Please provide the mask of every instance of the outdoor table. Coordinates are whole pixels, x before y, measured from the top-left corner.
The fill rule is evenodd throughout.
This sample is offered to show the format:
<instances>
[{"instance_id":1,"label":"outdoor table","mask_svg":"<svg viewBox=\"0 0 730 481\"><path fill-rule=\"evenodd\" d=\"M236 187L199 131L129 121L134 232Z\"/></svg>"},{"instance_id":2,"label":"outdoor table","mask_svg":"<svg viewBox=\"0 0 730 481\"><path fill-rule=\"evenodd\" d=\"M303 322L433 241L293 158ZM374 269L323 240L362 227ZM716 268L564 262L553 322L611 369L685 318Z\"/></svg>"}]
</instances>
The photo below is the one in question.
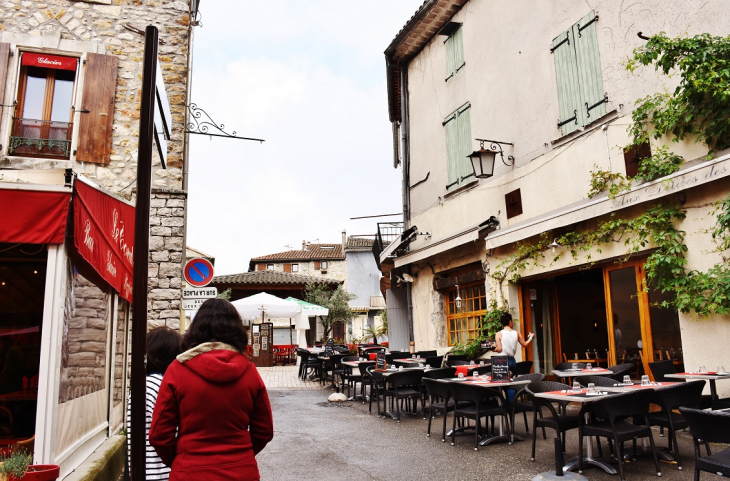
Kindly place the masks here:
<instances>
[{"instance_id":1,"label":"outdoor table","mask_svg":"<svg viewBox=\"0 0 730 481\"><path fill-rule=\"evenodd\" d=\"M613 372L607 369L603 368L595 368L588 369L584 369L572 370L574 369L562 370L553 370L551 373L561 379L569 378L567 379L583 376L610 376L614 374Z\"/></svg>"},{"instance_id":2,"label":"outdoor table","mask_svg":"<svg viewBox=\"0 0 730 481\"><path fill-rule=\"evenodd\" d=\"M401 359L395 359L391 362L394 364L401 365L405 367L417 367L421 364L425 364L426 360L423 358L419 359L407 358Z\"/></svg>"},{"instance_id":3,"label":"outdoor table","mask_svg":"<svg viewBox=\"0 0 730 481\"><path fill-rule=\"evenodd\" d=\"M385 380L392 375L396 373L403 372L402 370L394 368L389 368L384 371L379 371L382 375ZM385 398L384 396L383 414L388 416L395 420L397 417L396 415L386 410L387 406L385 402ZM425 367L420 367L416 366L416 367L403 368L403 370L419 370L424 371L430 370ZM396 403L396 409L398 404Z\"/></svg>"},{"instance_id":4,"label":"outdoor table","mask_svg":"<svg viewBox=\"0 0 730 481\"><path fill-rule=\"evenodd\" d=\"M536 397L563 402L575 402L583 404L605 398L607 396L617 395L618 393L614 392L610 392L605 388L601 386L596 388L600 392L606 392L606 394L596 395L587 395L587 389L583 389L579 392L573 392L572 390L562 391L555 391L535 394ZM592 465L600 468L609 474L616 474L617 472L610 463L593 457L592 444L592 438L585 436L586 446L585 454L583 460L584 465ZM570 459L563 467L563 471L569 471L577 467L579 458L575 457Z\"/></svg>"},{"instance_id":5,"label":"outdoor table","mask_svg":"<svg viewBox=\"0 0 730 481\"><path fill-rule=\"evenodd\" d=\"M480 380L476 381L467 377L459 378L443 379L447 382L461 382L481 387L497 389L503 394L504 388L528 384L532 381L526 380L496 381L484 381ZM504 432L504 425L502 417L499 415L498 434L493 436L487 435L479 441L479 445L482 446L500 442L507 442L511 444L516 440L520 441L524 438L515 435L511 431L508 436Z\"/></svg>"},{"instance_id":6,"label":"outdoor table","mask_svg":"<svg viewBox=\"0 0 730 481\"><path fill-rule=\"evenodd\" d=\"M711 397L713 401L718 399L716 387L716 380L730 379L730 373L725 373L719 374L713 371L710 371L706 373L678 373L665 375L665 378L681 379L688 380L696 379L701 380L710 380Z\"/></svg>"}]
</instances>

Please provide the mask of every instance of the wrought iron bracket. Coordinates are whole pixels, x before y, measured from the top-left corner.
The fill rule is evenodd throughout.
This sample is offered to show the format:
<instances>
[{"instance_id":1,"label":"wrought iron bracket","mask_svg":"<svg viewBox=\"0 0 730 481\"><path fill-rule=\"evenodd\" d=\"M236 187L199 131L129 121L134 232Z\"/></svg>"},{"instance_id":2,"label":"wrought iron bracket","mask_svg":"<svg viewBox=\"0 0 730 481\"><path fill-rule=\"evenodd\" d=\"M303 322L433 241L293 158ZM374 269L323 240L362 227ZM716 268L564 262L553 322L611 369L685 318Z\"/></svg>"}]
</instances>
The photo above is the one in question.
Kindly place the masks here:
<instances>
[{"instance_id":1,"label":"wrought iron bracket","mask_svg":"<svg viewBox=\"0 0 730 481\"><path fill-rule=\"evenodd\" d=\"M604 94L604 98L594 104L590 106L589 106L587 102L585 104L587 111L587 117L590 117L590 111L595 108L603 104L608 102L608 98L607 94Z\"/></svg>"},{"instance_id":2,"label":"wrought iron bracket","mask_svg":"<svg viewBox=\"0 0 730 481\"><path fill-rule=\"evenodd\" d=\"M226 132L224 124L216 124L207 112L200 108L194 102L187 106L190 116L190 120L186 125L185 133L192 134L207 135L211 137L218 137L257 141L263 143L265 139L243 137L237 136L236 130L230 133Z\"/></svg>"},{"instance_id":3,"label":"wrought iron bracket","mask_svg":"<svg viewBox=\"0 0 730 481\"><path fill-rule=\"evenodd\" d=\"M550 47L550 52L553 53L556 49L562 45L567 42L568 45L570 45L570 42L569 35L566 35L566 38L551 48Z\"/></svg>"},{"instance_id":4,"label":"wrought iron bracket","mask_svg":"<svg viewBox=\"0 0 730 481\"><path fill-rule=\"evenodd\" d=\"M503 142L485 139L474 139L480 142L480 149L484 149L485 144L489 143L489 149L493 151L499 152L502 162L507 166L513 166L515 160L512 155L508 155L507 159L510 163L505 161L503 153L502 145L508 145L513 146L513 143Z\"/></svg>"},{"instance_id":5,"label":"wrought iron bracket","mask_svg":"<svg viewBox=\"0 0 730 481\"><path fill-rule=\"evenodd\" d=\"M574 110L574 116L561 122L558 119L557 127L559 128L573 121L575 121L576 125L578 123L577 116L577 110Z\"/></svg>"},{"instance_id":6,"label":"wrought iron bracket","mask_svg":"<svg viewBox=\"0 0 730 481\"><path fill-rule=\"evenodd\" d=\"M582 26L578 23L578 33L579 37L583 37L582 36L581 32L586 28L593 23L598 21L599 19L599 15L597 15L587 23L586 24Z\"/></svg>"}]
</instances>

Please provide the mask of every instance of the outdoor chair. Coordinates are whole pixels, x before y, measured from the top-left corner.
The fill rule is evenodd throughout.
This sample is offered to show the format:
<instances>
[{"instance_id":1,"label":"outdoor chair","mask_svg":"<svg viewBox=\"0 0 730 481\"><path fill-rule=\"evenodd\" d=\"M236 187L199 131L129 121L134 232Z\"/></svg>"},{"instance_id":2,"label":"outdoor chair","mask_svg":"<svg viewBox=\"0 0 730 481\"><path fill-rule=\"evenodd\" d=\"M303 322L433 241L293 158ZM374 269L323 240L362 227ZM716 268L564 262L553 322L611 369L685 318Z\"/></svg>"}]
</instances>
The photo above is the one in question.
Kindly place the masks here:
<instances>
[{"instance_id":1,"label":"outdoor chair","mask_svg":"<svg viewBox=\"0 0 730 481\"><path fill-rule=\"evenodd\" d=\"M442 367L443 361L443 356L429 356L431 357L426 357L426 364L432 368L437 369Z\"/></svg>"},{"instance_id":2,"label":"outdoor chair","mask_svg":"<svg viewBox=\"0 0 730 481\"><path fill-rule=\"evenodd\" d=\"M597 387L612 387L616 385L617 381L610 377L604 376L581 376L576 378L583 387L587 387L589 383L593 383Z\"/></svg>"},{"instance_id":3,"label":"outdoor chair","mask_svg":"<svg viewBox=\"0 0 730 481\"><path fill-rule=\"evenodd\" d=\"M380 397L384 387L384 377L382 372L375 369L375 364L366 368L366 371L370 379L370 385L371 387L369 397L369 412L372 413L372 403L375 398L378 416L381 417L380 401Z\"/></svg>"},{"instance_id":4,"label":"outdoor chair","mask_svg":"<svg viewBox=\"0 0 730 481\"><path fill-rule=\"evenodd\" d=\"M678 408L686 420L693 438L695 453L695 472L694 481L700 481L700 471L706 471L721 476L730 476L730 447L712 454L709 443L715 443L730 444L730 417L726 414L683 407ZM701 457L700 442L705 443L706 455Z\"/></svg>"},{"instance_id":5,"label":"outdoor chair","mask_svg":"<svg viewBox=\"0 0 730 481\"><path fill-rule=\"evenodd\" d=\"M370 375L367 370L370 367L375 367L375 361L363 361L358 364L358 368L360 375L361 381L361 394L363 405L366 400L366 392L365 387L370 386L369 392L372 392L372 380Z\"/></svg>"},{"instance_id":6,"label":"outdoor chair","mask_svg":"<svg viewBox=\"0 0 730 481\"><path fill-rule=\"evenodd\" d=\"M457 354L452 354L448 353L450 354L446 354L446 360L447 364L451 361L468 361L468 355L464 354L456 355Z\"/></svg>"},{"instance_id":7,"label":"outdoor chair","mask_svg":"<svg viewBox=\"0 0 730 481\"><path fill-rule=\"evenodd\" d=\"M618 382L622 382L625 375L629 375L635 368L635 365L632 363L622 363L614 366L608 367L608 370L612 371L614 375L608 376L608 377Z\"/></svg>"},{"instance_id":8,"label":"outdoor chair","mask_svg":"<svg viewBox=\"0 0 730 481\"><path fill-rule=\"evenodd\" d=\"M342 368L342 373L341 377L342 385L346 385L348 390L348 397L351 397L351 392L353 385L355 388L357 383L363 381L359 371L355 372L352 367L341 364ZM350 361L359 361L359 356L346 356L341 359L341 362Z\"/></svg>"},{"instance_id":9,"label":"outdoor chair","mask_svg":"<svg viewBox=\"0 0 730 481\"><path fill-rule=\"evenodd\" d=\"M517 362L514 371L516 376L530 374L533 365L533 361L523 361L521 362Z\"/></svg>"},{"instance_id":10,"label":"outdoor chair","mask_svg":"<svg viewBox=\"0 0 730 481\"><path fill-rule=\"evenodd\" d=\"M489 374L492 372L492 368L491 364L485 364L484 366L480 366L475 368L470 371L471 376L475 373L479 374L477 375Z\"/></svg>"},{"instance_id":11,"label":"outdoor chair","mask_svg":"<svg viewBox=\"0 0 730 481\"><path fill-rule=\"evenodd\" d=\"M661 382L670 381L673 379L667 379L664 377L668 374L672 374L676 373L676 370L673 361L669 360L662 361L652 362L648 364L651 372L656 382Z\"/></svg>"},{"instance_id":12,"label":"outdoor chair","mask_svg":"<svg viewBox=\"0 0 730 481\"><path fill-rule=\"evenodd\" d=\"M571 369L573 364L577 364L578 369L583 369L586 367L586 363L563 362L555 365L553 367L554 370L567 370Z\"/></svg>"},{"instance_id":13,"label":"outdoor chair","mask_svg":"<svg viewBox=\"0 0 730 481\"><path fill-rule=\"evenodd\" d=\"M583 465L583 436L590 436L604 437L615 442L618 462L618 468L621 480L625 481L624 469L623 442L630 440L634 441L638 438L649 437L657 475L661 477L661 472L651 429L647 419L651 399L654 394L653 390L637 390L611 396L584 405L580 412L579 439L579 473L582 473ZM630 418L641 420L641 425L628 422ZM592 414L592 422L586 422L586 414Z\"/></svg>"},{"instance_id":14,"label":"outdoor chair","mask_svg":"<svg viewBox=\"0 0 730 481\"><path fill-rule=\"evenodd\" d=\"M449 357L446 362L446 366L453 367L461 365L470 365L470 361L464 360L452 359Z\"/></svg>"},{"instance_id":15,"label":"outdoor chair","mask_svg":"<svg viewBox=\"0 0 730 481\"><path fill-rule=\"evenodd\" d=\"M657 412L650 412L647 416L648 421L651 426L658 426L668 429L669 433L667 450L672 453L672 444L674 448L674 457L676 458L678 469L682 471L682 467L676 435L676 430L680 429L684 429L688 427L687 420L680 414L674 411L682 407L696 408L699 404L702 391L705 385L705 381L701 380L697 380L679 384L655 390L654 395L651 402L661 407L661 411Z\"/></svg>"},{"instance_id":16,"label":"outdoor chair","mask_svg":"<svg viewBox=\"0 0 730 481\"><path fill-rule=\"evenodd\" d=\"M428 408L423 407L424 419L428 410L428 421L427 436L430 437L432 420L437 412L443 414L442 443L446 441L446 428L447 414L455 409L455 403L451 398L451 392L448 383L437 379L432 379L424 377L422 381L425 387L429 401Z\"/></svg>"},{"instance_id":17,"label":"outdoor chair","mask_svg":"<svg viewBox=\"0 0 730 481\"><path fill-rule=\"evenodd\" d=\"M498 390L465 383L455 382L450 382L449 387L451 392L451 396L455 404L451 441L452 447L455 443L456 425L457 418L463 418L475 420L475 439L474 450L478 451L479 440L481 429L481 418L487 417L500 416L504 417L507 424L508 432L511 432L509 414L505 408L503 398L501 394Z\"/></svg>"},{"instance_id":18,"label":"outdoor chair","mask_svg":"<svg viewBox=\"0 0 730 481\"><path fill-rule=\"evenodd\" d=\"M390 353L391 357L393 360L411 358L411 353L407 351L403 352L404 351L391 351Z\"/></svg>"},{"instance_id":19,"label":"outdoor chair","mask_svg":"<svg viewBox=\"0 0 730 481\"><path fill-rule=\"evenodd\" d=\"M321 363L315 356L313 359L311 353L305 349L298 349L296 354L300 357L299 376L303 379L301 380L306 380L308 376L316 375L320 376Z\"/></svg>"},{"instance_id":20,"label":"outdoor chair","mask_svg":"<svg viewBox=\"0 0 730 481\"><path fill-rule=\"evenodd\" d=\"M338 377L341 377L344 371L341 364L341 359L346 356L342 354L331 354L327 360L324 360L320 379L322 385L326 384L327 379L329 378L334 386Z\"/></svg>"},{"instance_id":21,"label":"outdoor chair","mask_svg":"<svg viewBox=\"0 0 730 481\"><path fill-rule=\"evenodd\" d=\"M384 391L384 406L390 397L391 409L394 405L397 412L397 422L400 423L400 414L401 410L399 404L403 405L403 401L413 401L413 413L417 412L418 399L422 396L420 387L423 376L423 370L406 370L394 373L384 379L385 388Z\"/></svg>"},{"instance_id":22,"label":"outdoor chair","mask_svg":"<svg viewBox=\"0 0 730 481\"><path fill-rule=\"evenodd\" d=\"M533 404L529 399L523 400L528 396L525 392L526 384L520 387L516 386L516 391L511 402L508 402L513 430L516 429L515 418L517 414L522 413L524 418L526 433L530 434L526 412L533 412ZM545 375L541 373L529 373L517 377L516 380L529 380L530 382L543 381L545 377Z\"/></svg>"},{"instance_id":23,"label":"outdoor chair","mask_svg":"<svg viewBox=\"0 0 730 481\"><path fill-rule=\"evenodd\" d=\"M531 460L535 461L535 456L537 429L541 427L545 438L545 428L556 430L556 439L560 439L563 452L565 452L565 433L569 430L578 428L580 420L578 416L574 415L568 415L563 412L565 407L570 401L561 402L535 397L535 394L553 391L558 391L571 389L571 387L565 384L556 381L533 381L524 388L524 392L532 404L533 418L532 449ZM556 410L555 404L558 404L558 409Z\"/></svg>"},{"instance_id":24,"label":"outdoor chair","mask_svg":"<svg viewBox=\"0 0 730 481\"><path fill-rule=\"evenodd\" d=\"M434 379L448 379L456 377L456 368L447 367L443 368L432 369L424 372L423 378ZM425 406L425 402L427 398L427 390L424 384L422 387L422 393L423 397L422 401L422 405Z\"/></svg>"},{"instance_id":25,"label":"outdoor chair","mask_svg":"<svg viewBox=\"0 0 730 481\"><path fill-rule=\"evenodd\" d=\"M429 357L433 357L437 356L437 351L435 350L430 350L426 351L418 351L415 353L418 357L420 354L420 357L424 359Z\"/></svg>"}]
</instances>

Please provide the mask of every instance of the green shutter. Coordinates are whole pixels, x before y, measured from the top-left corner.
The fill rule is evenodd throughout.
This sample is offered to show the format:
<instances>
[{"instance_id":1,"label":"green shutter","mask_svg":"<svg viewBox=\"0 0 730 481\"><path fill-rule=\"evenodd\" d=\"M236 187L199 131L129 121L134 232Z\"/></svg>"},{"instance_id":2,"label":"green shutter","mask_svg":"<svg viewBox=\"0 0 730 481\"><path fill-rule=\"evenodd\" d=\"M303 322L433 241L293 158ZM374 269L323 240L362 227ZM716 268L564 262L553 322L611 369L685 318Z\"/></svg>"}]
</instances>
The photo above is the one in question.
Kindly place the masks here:
<instances>
[{"instance_id":1,"label":"green shutter","mask_svg":"<svg viewBox=\"0 0 730 481\"><path fill-rule=\"evenodd\" d=\"M454 40L454 36L452 35L445 41L446 55L446 76L445 80L448 81L455 73L455 63Z\"/></svg>"},{"instance_id":2,"label":"green shutter","mask_svg":"<svg viewBox=\"0 0 730 481\"><path fill-rule=\"evenodd\" d=\"M605 93L603 88L602 75L597 34L597 22L596 13L592 11L573 26L573 37L575 41L575 48L581 100L581 109L585 117L584 123L588 124L606 113L606 103L600 103L604 98Z\"/></svg>"},{"instance_id":3,"label":"green shutter","mask_svg":"<svg viewBox=\"0 0 730 481\"><path fill-rule=\"evenodd\" d=\"M458 166L460 186L475 180L472 165L468 155L472 153L470 115L470 105L468 104L459 109L457 119L457 125L459 141Z\"/></svg>"},{"instance_id":4,"label":"green shutter","mask_svg":"<svg viewBox=\"0 0 730 481\"><path fill-rule=\"evenodd\" d=\"M463 34L463 29L459 28L452 36L453 41L454 59L454 75L464 66L465 62L464 57Z\"/></svg>"},{"instance_id":5,"label":"green shutter","mask_svg":"<svg viewBox=\"0 0 730 481\"><path fill-rule=\"evenodd\" d=\"M457 158L459 150L459 141L457 123L457 113L454 113L444 121L446 137L447 157L447 169L448 173L447 184L446 186L448 191L458 188L459 184L458 159Z\"/></svg>"},{"instance_id":6,"label":"green shutter","mask_svg":"<svg viewBox=\"0 0 730 481\"><path fill-rule=\"evenodd\" d=\"M559 123L567 122L560 127L563 135L569 134L584 124L584 108L581 108L580 88L574 47L575 43L572 28L553 39L552 47L555 64L559 109Z\"/></svg>"}]
</instances>

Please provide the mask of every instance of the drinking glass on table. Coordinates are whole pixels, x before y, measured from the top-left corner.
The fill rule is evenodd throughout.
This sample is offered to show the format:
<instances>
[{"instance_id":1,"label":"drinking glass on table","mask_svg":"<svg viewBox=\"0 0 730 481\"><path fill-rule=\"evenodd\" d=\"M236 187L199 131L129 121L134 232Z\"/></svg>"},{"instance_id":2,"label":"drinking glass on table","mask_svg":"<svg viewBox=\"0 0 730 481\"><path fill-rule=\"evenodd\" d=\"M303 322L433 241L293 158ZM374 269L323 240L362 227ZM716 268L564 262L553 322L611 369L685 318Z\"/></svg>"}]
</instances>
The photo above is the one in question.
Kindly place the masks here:
<instances>
[{"instance_id":1,"label":"drinking glass on table","mask_svg":"<svg viewBox=\"0 0 730 481\"><path fill-rule=\"evenodd\" d=\"M475 382L479 380L479 373L475 370L473 373L473 381L475 381Z\"/></svg>"},{"instance_id":2,"label":"drinking glass on table","mask_svg":"<svg viewBox=\"0 0 730 481\"><path fill-rule=\"evenodd\" d=\"M595 394L596 390L595 389L595 384L593 383L588 383L587 388L587 393L590 394Z\"/></svg>"},{"instance_id":3,"label":"drinking glass on table","mask_svg":"<svg viewBox=\"0 0 730 481\"><path fill-rule=\"evenodd\" d=\"M572 388L574 393L580 393L582 390L580 383L578 381L574 381L573 384L573 388Z\"/></svg>"},{"instance_id":4,"label":"drinking glass on table","mask_svg":"<svg viewBox=\"0 0 730 481\"><path fill-rule=\"evenodd\" d=\"M458 372L458 379L462 379L464 378L464 374L460 372L459 374Z\"/></svg>"},{"instance_id":5,"label":"drinking glass on table","mask_svg":"<svg viewBox=\"0 0 730 481\"><path fill-rule=\"evenodd\" d=\"M480 377L480 380L483 382L487 382L488 380L488 376L486 374L482 374Z\"/></svg>"},{"instance_id":6,"label":"drinking glass on table","mask_svg":"<svg viewBox=\"0 0 730 481\"><path fill-rule=\"evenodd\" d=\"M471 360L469 364L473 366L474 364L475 366L475 361L473 360Z\"/></svg>"},{"instance_id":7,"label":"drinking glass on table","mask_svg":"<svg viewBox=\"0 0 730 481\"><path fill-rule=\"evenodd\" d=\"M416 359L419 360L421 359L421 355L419 353L417 356L416 354Z\"/></svg>"},{"instance_id":8,"label":"drinking glass on table","mask_svg":"<svg viewBox=\"0 0 730 481\"><path fill-rule=\"evenodd\" d=\"M647 375L642 375L641 380L641 385L644 386L648 386L650 381L649 376Z\"/></svg>"},{"instance_id":9,"label":"drinking glass on table","mask_svg":"<svg viewBox=\"0 0 730 481\"><path fill-rule=\"evenodd\" d=\"M484 366L484 361L482 360L480 360L479 366L482 367Z\"/></svg>"},{"instance_id":10,"label":"drinking glass on table","mask_svg":"<svg viewBox=\"0 0 730 481\"><path fill-rule=\"evenodd\" d=\"M578 370L578 364L576 363L572 363L572 370Z\"/></svg>"},{"instance_id":11,"label":"drinking glass on table","mask_svg":"<svg viewBox=\"0 0 730 481\"><path fill-rule=\"evenodd\" d=\"M717 369L717 374L724 374L726 372L724 366L718 366Z\"/></svg>"},{"instance_id":12,"label":"drinking glass on table","mask_svg":"<svg viewBox=\"0 0 730 481\"><path fill-rule=\"evenodd\" d=\"M707 371L706 366L704 365L700 365L699 368L699 373L706 373Z\"/></svg>"},{"instance_id":13,"label":"drinking glass on table","mask_svg":"<svg viewBox=\"0 0 730 481\"><path fill-rule=\"evenodd\" d=\"M586 365L586 369L590 370L591 368L592 370L592 365L591 363L587 363Z\"/></svg>"},{"instance_id":14,"label":"drinking glass on table","mask_svg":"<svg viewBox=\"0 0 730 481\"><path fill-rule=\"evenodd\" d=\"M414 359L416 359L416 355L414 353L412 356L412 359L416 360Z\"/></svg>"},{"instance_id":15,"label":"drinking glass on table","mask_svg":"<svg viewBox=\"0 0 730 481\"><path fill-rule=\"evenodd\" d=\"M629 375L624 375L623 378L623 384L626 385L632 385L632 383L631 379Z\"/></svg>"}]
</instances>

